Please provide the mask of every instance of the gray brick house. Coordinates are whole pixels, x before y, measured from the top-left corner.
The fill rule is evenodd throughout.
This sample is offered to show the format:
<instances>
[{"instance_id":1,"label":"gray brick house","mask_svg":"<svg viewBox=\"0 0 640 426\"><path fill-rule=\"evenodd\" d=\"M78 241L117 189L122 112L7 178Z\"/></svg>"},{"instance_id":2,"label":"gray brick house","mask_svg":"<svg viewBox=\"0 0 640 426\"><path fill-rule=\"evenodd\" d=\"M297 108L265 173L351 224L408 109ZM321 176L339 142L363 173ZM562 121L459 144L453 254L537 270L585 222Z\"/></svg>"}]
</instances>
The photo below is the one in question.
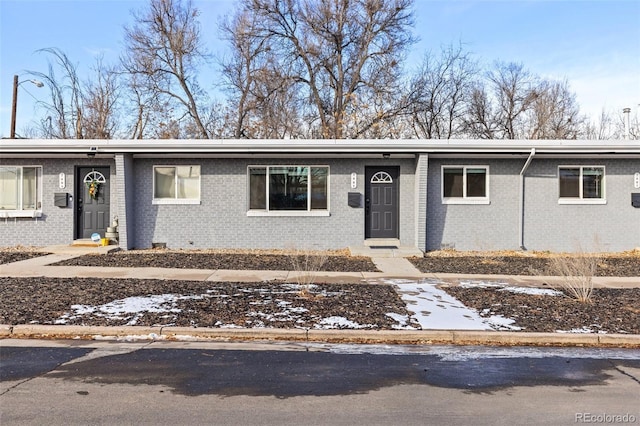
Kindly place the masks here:
<instances>
[{"instance_id":1,"label":"gray brick house","mask_svg":"<svg viewBox=\"0 0 640 426\"><path fill-rule=\"evenodd\" d=\"M338 249L377 241L415 247L425 251L444 248L463 250L576 250L623 251L640 247L640 143L636 141L374 140L143 140L1 140L0 145L0 246L68 244L98 232L102 237L116 216L118 220L118 243L123 249L146 248L161 242L171 248L275 248L304 247Z\"/></svg>"}]
</instances>

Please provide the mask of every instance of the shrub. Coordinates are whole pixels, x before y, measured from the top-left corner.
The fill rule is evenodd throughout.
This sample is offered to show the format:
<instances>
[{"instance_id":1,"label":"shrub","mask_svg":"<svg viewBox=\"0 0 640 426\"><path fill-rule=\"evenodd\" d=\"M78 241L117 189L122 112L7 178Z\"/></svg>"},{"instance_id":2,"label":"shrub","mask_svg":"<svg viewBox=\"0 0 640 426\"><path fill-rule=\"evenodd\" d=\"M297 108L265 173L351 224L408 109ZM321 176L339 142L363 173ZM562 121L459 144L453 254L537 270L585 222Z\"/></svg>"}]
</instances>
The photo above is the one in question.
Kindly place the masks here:
<instances>
[{"instance_id":1,"label":"shrub","mask_svg":"<svg viewBox=\"0 0 640 426\"><path fill-rule=\"evenodd\" d=\"M301 294L305 295L309 295L309 288L314 282L318 273L326 262L327 258L327 254L320 251L315 251L308 249L293 249L289 256L292 266L293 271L295 271L294 279L301 288Z\"/></svg>"},{"instance_id":2,"label":"shrub","mask_svg":"<svg viewBox=\"0 0 640 426\"><path fill-rule=\"evenodd\" d=\"M593 292L593 280L599 260L599 256L594 254L587 254L582 252L578 254L566 256L552 256L549 260L549 274L555 276L559 276L559 282L553 284L564 292L564 293L582 303L590 303Z\"/></svg>"}]
</instances>

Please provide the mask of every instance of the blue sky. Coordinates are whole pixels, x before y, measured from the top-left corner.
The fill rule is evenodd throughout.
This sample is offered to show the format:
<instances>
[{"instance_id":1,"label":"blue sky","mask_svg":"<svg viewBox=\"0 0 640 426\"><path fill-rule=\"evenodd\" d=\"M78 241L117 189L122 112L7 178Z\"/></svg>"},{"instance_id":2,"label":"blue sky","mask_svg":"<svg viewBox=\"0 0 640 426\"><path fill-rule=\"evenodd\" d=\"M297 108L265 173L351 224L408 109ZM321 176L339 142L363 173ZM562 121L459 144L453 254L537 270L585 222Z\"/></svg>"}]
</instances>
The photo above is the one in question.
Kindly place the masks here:
<instances>
[{"instance_id":1,"label":"blue sky","mask_svg":"<svg viewBox=\"0 0 640 426\"><path fill-rule=\"evenodd\" d=\"M640 96L640 0L544 0L528 1L506 0L415 0L416 16L415 32L421 41L412 48L408 66L416 65L426 50L438 51L442 45L462 43L484 63L489 64L496 60L522 63L533 73L553 79L566 79L575 93L583 112L595 117L603 109L619 112L624 107L631 107L634 114L639 114ZM27 71L47 72L48 57L36 50L52 47L62 49L77 67L82 77L94 63L97 56L102 54L106 63L117 61L122 48L123 26L132 23L131 11L141 9L147 4L147 0L0 0L0 136L7 137L9 132L13 75L18 74L21 81L29 78ZM233 9L234 0L193 0L201 12L202 31L207 46L213 54L223 52L223 46L218 39L217 23L221 15ZM34 113L36 99L47 100L48 90L26 83L21 84L19 91L17 134L30 121ZM201 73L202 86L213 88L215 74Z\"/></svg>"}]
</instances>

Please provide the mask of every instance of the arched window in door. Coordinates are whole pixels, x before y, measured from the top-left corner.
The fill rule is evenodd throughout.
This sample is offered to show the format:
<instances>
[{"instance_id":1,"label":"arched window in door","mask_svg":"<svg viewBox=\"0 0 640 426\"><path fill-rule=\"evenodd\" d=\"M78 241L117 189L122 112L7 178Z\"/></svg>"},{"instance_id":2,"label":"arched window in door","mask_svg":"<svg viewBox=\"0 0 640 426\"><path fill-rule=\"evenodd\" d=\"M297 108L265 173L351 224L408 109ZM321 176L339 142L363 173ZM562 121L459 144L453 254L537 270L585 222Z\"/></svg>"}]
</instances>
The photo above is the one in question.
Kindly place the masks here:
<instances>
[{"instance_id":1,"label":"arched window in door","mask_svg":"<svg viewBox=\"0 0 640 426\"><path fill-rule=\"evenodd\" d=\"M389 173L383 171L379 171L373 175L370 182L373 184L380 183L391 183L394 181Z\"/></svg>"}]
</instances>

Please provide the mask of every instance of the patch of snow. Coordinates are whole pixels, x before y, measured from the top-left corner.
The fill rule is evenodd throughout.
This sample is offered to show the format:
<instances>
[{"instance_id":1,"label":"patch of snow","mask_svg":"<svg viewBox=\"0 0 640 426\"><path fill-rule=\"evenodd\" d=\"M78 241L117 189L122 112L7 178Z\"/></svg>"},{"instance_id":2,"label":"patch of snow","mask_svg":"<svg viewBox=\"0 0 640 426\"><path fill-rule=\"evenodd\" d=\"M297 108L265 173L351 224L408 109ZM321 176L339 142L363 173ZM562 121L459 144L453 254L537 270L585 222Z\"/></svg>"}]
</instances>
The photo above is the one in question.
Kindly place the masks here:
<instances>
[{"instance_id":1,"label":"patch of snow","mask_svg":"<svg viewBox=\"0 0 640 426\"><path fill-rule=\"evenodd\" d=\"M597 333L592 328L585 326L581 328L572 329L568 330L556 330L557 333L569 333L584 334Z\"/></svg>"},{"instance_id":2,"label":"patch of snow","mask_svg":"<svg viewBox=\"0 0 640 426\"><path fill-rule=\"evenodd\" d=\"M459 301L437 286L442 281L434 280L427 280L415 281L403 279L391 279L384 282L395 286L399 295L407 304L407 310L414 313L410 317L421 329L468 330L492 330L491 325L474 310L466 307Z\"/></svg>"},{"instance_id":3,"label":"patch of snow","mask_svg":"<svg viewBox=\"0 0 640 426\"><path fill-rule=\"evenodd\" d=\"M358 329L375 328L375 326L371 324L366 325L362 325L355 322L351 321L344 317L338 316L332 316L321 319L315 326L316 329L338 329L345 328L354 329Z\"/></svg>"},{"instance_id":4,"label":"patch of snow","mask_svg":"<svg viewBox=\"0 0 640 426\"><path fill-rule=\"evenodd\" d=\"M178 313L182 311L175 307L177 300L196 299L202 299L204 296L185 296L173 294L164 294L160 295L138 296L118 300L98 306L84 305L71 305L72 313L66 313L53 322L56 324L65 324L68 320L73 319L87 315L93 315L110 319L123 319L133 315L130 321L127 325L135 325L138 319L143 316L145 312L162 313Z\"/></svg>"},{"instance_id":5,"label":"patch of snow","mask_svg":"<svg viewBox=\"0 0 640 426\"><path fill-rule=\"evenodd\" d=\"M514 325L515 320L498 315L493 315L485 319L486 322L491 325L492 329L496 330L507 331L517 331L522 330L522 328Z\"/></svg>"},{"instance_id":6,"label":"patch of snow","mask_svg":"<svg viewBox=\"0 0 640 426\"><path fill-rule=\"evenodd\" d=\"M559 291L551 289L547 289L532 287L523 287L513 286L506 283L481 281L473 280L471 281L460 281L459 285L463 288L496 288L500 291L506 291L519 294L534 295L563 296L564 294Z\"/></svg>"},{"instance_id":7,"label":"patch of snow","mask_svg":"<svg viewBox=\"0 0 640 426\"><path fill-rule=\"evenodd\" d=\"M498 290L501 291L506 291L519 294L532 295L555 296L561 296L565 295L561 292L556 290L530 287L516 287L511 286Z\"/></svg>"},{"instance_id":8,"label":"patch of snow","mask_svg":"<svg viewBox=\"0 0 640 426\"><path fill-rule=\"evenodd\" d=\"M222 324L218 327L228 329L241 329L246 328L235 324Z\"/></svg>"},{"instance_id":9,"label":"patch of snow","mask_svg":"<svg viewBox=\"0 0 640 426\"><path fill-rule=\"evenodd\" d=\"M386 313L385 315L395 320L398 324L393 326L392 329L403 330L415 330L416 328L410 324L411 320L411 316L395 313Z\"/></svg>"},{"instance_id":10,"label":"patch of snow","mask_svg":"<svg viewBox=\"0 0 640 426\"><path fill-rule=\"evenodd\" d=\"M563 348L557 347L551 348L537 347L479 346L433 345L392 345L358 344L305 343L304 347L340 354L360 354L364 353L378 355L435 355L443 361L465 361L481 359L505 358L563 358L640 360L640 352L635 349L585 348Z\"/></svg>"}]
</instances>

